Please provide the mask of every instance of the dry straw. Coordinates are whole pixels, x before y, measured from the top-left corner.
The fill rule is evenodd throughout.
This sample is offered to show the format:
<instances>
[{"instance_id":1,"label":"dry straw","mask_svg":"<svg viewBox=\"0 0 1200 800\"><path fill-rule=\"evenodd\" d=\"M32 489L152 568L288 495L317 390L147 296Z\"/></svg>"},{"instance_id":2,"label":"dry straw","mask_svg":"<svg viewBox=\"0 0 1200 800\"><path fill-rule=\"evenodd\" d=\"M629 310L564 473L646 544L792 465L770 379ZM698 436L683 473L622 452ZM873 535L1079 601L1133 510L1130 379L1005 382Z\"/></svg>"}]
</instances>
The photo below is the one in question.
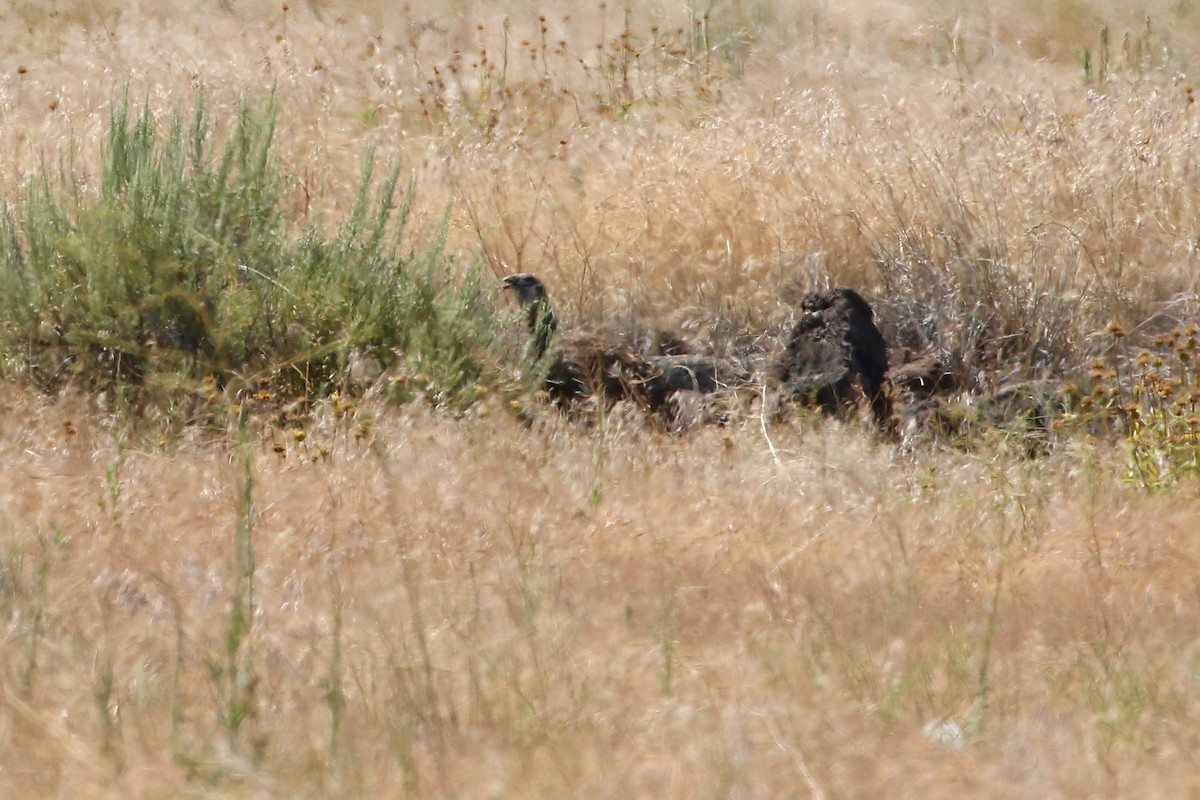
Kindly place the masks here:
<instances>
[{"instance_id":1,"label":"dry straw","mask_svg":"<svg viewBox=\"0 0 1200 800\"><path fill-rule=\"evenodd\" d=\"M287 387L316 382L291 359L262 375L233 371L243 391L198 373L188 390L209 402L202 421L113 392L41 394L7 383L0 432L0 795L7 796L832 797L1196 796L1197 783L1196 428L1197 203L1196 21L1177 4L1004 2L977 9L939 1L808 5L760 0L676 4L314 2L8 4L0 15L0 196L17 231L32 177L61 178L83 200L99 192L109 115L123 92L164 126L203 95L218 140L236 129L237 108L274 86L281 244L344 227L393 174L414 179L404 253L439 253L427 274L455 288L526 269L548 281L568 322L675 326L704 347L764 359L804 290L846 283L870 293L891 341L951 358L979 391L1006 380L1061 388L1044 450L970 436L963 447L896 448L851 423L799 415L782 425L755 411L681 438L664 436L620 408L586 428L552 414L511 414L512 354L522 347L481 287L472 306L412 282L413 318L486 322L477 335L437 339L462 325L431 326L380 375L381 354L329 344L330 369L374 376L323 387L296 406ZM54 325L21 327L4 317L6 381ZM466 383L446 341L490 341ZM230 262L233 286L272 276L278 263ZM362 180L369 146L379 168Z\"/></svg>"}]
</instances>

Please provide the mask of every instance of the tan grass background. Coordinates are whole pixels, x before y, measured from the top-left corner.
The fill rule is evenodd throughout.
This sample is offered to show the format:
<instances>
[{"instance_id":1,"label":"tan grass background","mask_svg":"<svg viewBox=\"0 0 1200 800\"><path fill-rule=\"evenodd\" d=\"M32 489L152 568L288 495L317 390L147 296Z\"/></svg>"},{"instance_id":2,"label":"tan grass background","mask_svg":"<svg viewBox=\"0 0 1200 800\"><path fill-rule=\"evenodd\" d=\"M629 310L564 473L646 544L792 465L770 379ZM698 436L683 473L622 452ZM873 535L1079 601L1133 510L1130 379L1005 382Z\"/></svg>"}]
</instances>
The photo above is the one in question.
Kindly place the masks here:
<instances>
[{"instance_id":1,"label":"tan grass background","mask_svg":"<svg viewBox=\"0 0 1200 800\"><path fill-rule=\"evenodd\" d=\"M1120 454L1086 441L1033 464L1000 450L901 453L853 426L802 420L764 431L756 420L667 440L620 416L589 432L548 417L526 428L489 403L465 420L368 404L350 422L327 412L303 441L264 428L252 443L256 608L242 664L253 682L253 713L233 743L218 717L224 646L235 588L240 465L234 434L160 439L86 398L34 398L10 389L0 419L0 795L15 797L307 796L598 797L1185 797L1199 792L1196 487L1150 497L1123 483ZM648 4L329 2L292 4L9 2L0 9L0 197L17 203L27 176L61 163L94 178L108 109L124 87L165 116L204 93L216 119L231 117L240 97L279 97L281 158L293 177L294 222L335 217L351 203L367 144L416 175L416 218L430 230L450 208L450 250L496 271L538 271L577 321L643 314L699 332L728 320L779 320L796 290L827 282L903 291L906 257L953 260L955 247L1003 247L1026 298L1062 297L1080 305L1079 325L1194 311L1198 277L1197 115L1191 96L1198 23L1186 5L1053 2L782 3ZM507 34L510 60L503 94L493 70Z\"/></svg>"},{"instance_id":2,"label":"tan grass background","mask_svg":"<svg viewBox=\"0 0 1200 800\"><path fill-rule=\"evenodd\" d=\"M1195 54L1197 21L1168 3L1127 10L1122 4L1005 2L980 11L953 3L795 4L747 0L692 7L601 4L510 4L258 3L14 3L4 15L5 64L0 79L0 177L10 198L30 171L71 158L83 174L97 161L107 110L124 86L165 115L204 92L216 115L231 114L239 96L263 98L273 86L281 102L280 144L293 174L296 216L335 214L352 199L363 152L374 143L383 162L400 162L419 180L418 218L433 223L451 205L453 247L468 256L481 246L493 270L541 273L587 317L632 303L640 312L696 318L737 308L764 314L777 309L780 284L829 280L879 288L872 244L895 254L900 230L926 225L932 233L1005 246L1045 273L1027 279L1082 295L1108 315L1116 303L1137 323L1152 303L1196 288L1195 114L1187 68ZM1102 30L1108 30L1103 93L1084 86L1083 53L1100 62ZM623 82L613 50L626 41L642 69ZM686 49L704 19L706 39L716 56ZM509 56L503 94L496 76L504 52Z\"/></svg>"},{"instance_id":3,"label":"tan grass background","mask_svg":"<svg viewBox=\"0 0 1200 800\"><path fill-rule=\"evenodd\" d=\"M552 420L535 432L484 420L449 421L420 410L382 415L370 444L330 425L279 457L264 436L254 453L257 606L249 644L257 713L244 724L241 742L264 736L267 756L260 766L226 741L209 664L221 661L235 572L233 549L239 475L234 452L217 444L181 444L174 450L119 438L86 408L39 403L12 406L2 433L6 642L2 772L4 791L25 796L157 796L184 793L248 796L627 796L1176 797L1196 790L1196 549L1193 498L1147 497L1114 481L1112 466L1080 455L1034 464L945 455L913 462L847 426L775 430L776 464L755 425L661 442L621 423L594 440ZM333 746L326 694L337 647L346 708ZM962 736L942 744L922 732L943 721ZM108 673L114 683L101 712L97 692ZM60 429L67 414L77 429L68 439ZM331 456L309 460L323 444Z\"/></svg>"}]
</instances>

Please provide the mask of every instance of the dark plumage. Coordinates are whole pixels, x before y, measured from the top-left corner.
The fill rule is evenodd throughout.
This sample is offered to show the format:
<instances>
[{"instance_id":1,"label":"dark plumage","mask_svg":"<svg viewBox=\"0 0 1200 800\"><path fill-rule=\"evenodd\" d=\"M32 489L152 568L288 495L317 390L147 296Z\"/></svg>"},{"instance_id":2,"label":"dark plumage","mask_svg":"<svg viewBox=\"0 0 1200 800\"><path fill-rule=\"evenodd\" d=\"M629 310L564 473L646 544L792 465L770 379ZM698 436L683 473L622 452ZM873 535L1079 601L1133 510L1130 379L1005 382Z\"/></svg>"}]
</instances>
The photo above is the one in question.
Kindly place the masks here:
<instances>
[{"instance_id":1,"label":"dark plumage","mask_svg":"<svg viewBox=\"0 0 1200 800\"><path fill-rule=\"evenodd\" d=\"M512 289L525 312L531 335L532 355L546 370L545 389L555 402L564 407L592 397L609 402L628 400L655 412L665 405L668 393L660 369L644 358L602 338L573 332L569 335L558 336L558 324L544 286L535 275L520 272L503 279L504 288Z\"/></svg>"},{"instance_id":2,"label":"dark plumage","mask_svg":"<svg viewBox=\"0 0 1200 800\"><path fill-rule=\"evenodd\" d=\"M647 356L606 338L573 331L560 335L545 287L537 277L526 272L504 277L503 286L512 290L525 312L531 335L531 355L546 368L545 389L560 406L568 406L581 399L596 398L608 402L627 399L652 412L671 415L671 399L681 391L709 393L744 377L733 369L710 358L692 355L669 355Z\"/></svg>"},{"instance_id":3,"label":"dark plumage","mask_svg":"<svg viewBox=\"0 0 1200 800\"><path fill-rule=\"evenodd\" d=\"M710 357L697 355L666 355L662 356L650 356L646 359L662 374L662 378L667 390L671 392L684 391L694 391L704 394L711 393L748 380L748 376L728 365Z\"/></svg>"},{"instance_id":4,"label":"dark plumage","mask_svg":"<svg viewBox=\"0 0 1200 800\"><path fill-rule=\"evenodd\" d=\"M534 275L527 273L517 273L503 279L503 287L513 291L522 309L526 312L528 325L533 336L534 356L539 359L545 354L551 338L557 330L557 321L550 307L549 299L543 283Z\"/></svg>"},{"instance_id":5,"label":"dark plumage","mask_svg":"<svg viewBox=\"0 0 1200 800\"><path fill-rule=\"evenodd\" d=\"M803 314L792 330L785 350L772 366L772 373L787 392L799 399L811 401L830 413L862 396L866 399L877 422L882 426L890 425L891 407L884 385L888 364L886 343L874 323L872 308L858 293L848 288L836 288L827 291L808 293L802 304Z\"/></svg>"},{"instance_id":6,"label":"dark plumage","mask_svg":"<svg viewBox=\"0 0 1200 800\"><path fill-rule=\"evenodd\" d=\"M943 361L930 353L914 358L906 351L902 355L902 363L890 367L887 373L887 377L899 393L918 399L930 397L936 394L951 394L961 389L961 383L956 373L946 366Z\"/></svg>"},{"instance_id":7,"label":"dark plumage","mask_svg":"<svg viewBox=\"0 0 1200 800\"><path fill-rule=\"evenodd\" d=\"M906 448L921 440L950 442L970 437L974 417L978 416L971 403L944 401L961 390L963 384L956 371L950 368L945 360L930 352L915 357L907 348L892 354L893 364L888 368L887 379L893 388L894 415L897 421L897 432Z\"/></svg>"}]
</instances>

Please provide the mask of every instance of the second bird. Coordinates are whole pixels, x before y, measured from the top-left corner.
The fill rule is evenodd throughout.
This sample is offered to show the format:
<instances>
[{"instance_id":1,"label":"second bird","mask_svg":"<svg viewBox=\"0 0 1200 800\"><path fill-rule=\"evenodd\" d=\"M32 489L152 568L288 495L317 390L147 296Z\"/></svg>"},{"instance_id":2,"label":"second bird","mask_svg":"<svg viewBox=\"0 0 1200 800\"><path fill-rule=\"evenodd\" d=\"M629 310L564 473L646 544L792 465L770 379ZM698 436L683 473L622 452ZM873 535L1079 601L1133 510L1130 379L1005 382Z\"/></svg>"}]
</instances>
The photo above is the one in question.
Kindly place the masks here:
<instances>
[{"instance_id":1,"label":"second bird","mask_svg":"<svg viewBox=\"0 0 1200 800\"><path fill-rule=\"evenodd\" d=\"M669 402L677 392L691 391L705 393L713 392L743 378L738 372L706 356L688 355L657 356L638 353L624 344L602 336L576 331L561 333L544 284L533 274L519 273L503 278L504 287L513 291L525 314L531 337L531 355L546 371L544 389L560 407L570 407L579 402L590 399L607 403L625 399L653 413L671 413Z\"/></svg>"}]
</instances>

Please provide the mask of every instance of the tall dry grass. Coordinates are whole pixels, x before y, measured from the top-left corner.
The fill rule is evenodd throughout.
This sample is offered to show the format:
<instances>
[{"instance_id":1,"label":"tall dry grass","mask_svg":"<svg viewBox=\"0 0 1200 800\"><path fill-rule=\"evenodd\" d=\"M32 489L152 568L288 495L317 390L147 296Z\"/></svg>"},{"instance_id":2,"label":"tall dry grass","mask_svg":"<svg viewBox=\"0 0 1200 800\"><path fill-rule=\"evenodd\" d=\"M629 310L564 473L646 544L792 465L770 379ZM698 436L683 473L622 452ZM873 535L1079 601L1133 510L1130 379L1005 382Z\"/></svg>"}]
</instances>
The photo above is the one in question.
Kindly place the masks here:
<instances>
[{"instance_id":1,"label":"tall dry grass","mask_svg":"<svg viewBox=\"0 0 1200 800\"><path fill-rule=\"evenodd\" d=\"M452 422L420 406L329 405L302 436L268 428L165 436L87 397L35 398L10 388L0 421L0 794L7 796L284 796L1179 797L1197 792L1195 486L1150 496L1127 485L1120 455L1082 437L1035 463L999 449L902 454L851 426L805 419L772 429L754 419L665 441L619 414L586 431L548 415L523 428L492 399ZM678 5L328 2L300 3L11 3L0 10L0 198L17 205L28 176L69 167L91 191L111 103L125 88L165 115L203 93L216 120L274 87L292 225L342 218L354 201L365 147L417 177L412 224L434 228L450 208L448 249L495 272L531 270L544 276L572 322L659 321L713 345L779 328L799 291L832 282L870 290L893 343L942 350L977 375L1071 373L1113 345L1099 330L1113 318L1144 340L1197 313L1195 19L1174 4L1002 2L985 10L950 2L791 5L762 1Z\"/></svg>"},{"instance_id":2,"label":"tall dry grass","mask_svg":"<svg viewBox=\"0 0 1200 800\"><path fill-rule=\"evenodd\" d=\"M1009 3L980 12L948 4L818 6L808 12L750 0L679 8L560 4L349 5L252 3L163 6L19 5L7 12L0 172L7 197L41 164L71 158L81 167L97 157L107 109L124 85L165 112L204 90L215 112L233 110L239 94L276 87L284 163L295 177L293 201L297 222L347 209L366 145L415 173L422 189L416 217L432 224L452 204L452 246L467 255L481 247L493 271L538 271L587 318L629 309L695 324L739 312L761 319L780 312L780 285L846 282L913 299L903 318L925 321L925 330L903 332L948 348L975 348L970 311L993 299L971 274L992 269L991 284L1022 291L1010 303L1037 309L1044 328L1074 326L1073 346L1096 320L1143 321L1159 303L1196 292L1195 115L1187 70L1194 53L1193 19L1167 4L1131 11L1118 5ZM1049 330L1012 331L1014 307L988 330L1061 351ZM953 319L937 318L947 296L960 301Z\"/></svg>"},{"instance_id":3,"label":"tall dry grass","mask_svg":"<svg viewBox=\"0 0 1200 800\"><path fill-rule=\"evenodd\" d=\"M1175 797L1196 790L1195 581L1194 497L1148 496L1121 486L1095 454L1060 455L1038 464L943 454L913 463L851 427L829 424L774 430L774 461L756 425L659 442L620 419L589 437L552 418L535 431L483 419L450 421L417 409L379 413L370 438L359 439L333 419L279 456L266 438L251 445L248 474L236 444L154 442L129 435L78 404L19 400L6 413L2 455L4 663L1 780L7 795L150 796L194 793L239 796L950 796ZM231 608L246 610L245 635L230 654ZM252 518L252 592L239 531ZM245 704L236 725L229 714L233 693Z\"/></svg>"}]
</instances>

